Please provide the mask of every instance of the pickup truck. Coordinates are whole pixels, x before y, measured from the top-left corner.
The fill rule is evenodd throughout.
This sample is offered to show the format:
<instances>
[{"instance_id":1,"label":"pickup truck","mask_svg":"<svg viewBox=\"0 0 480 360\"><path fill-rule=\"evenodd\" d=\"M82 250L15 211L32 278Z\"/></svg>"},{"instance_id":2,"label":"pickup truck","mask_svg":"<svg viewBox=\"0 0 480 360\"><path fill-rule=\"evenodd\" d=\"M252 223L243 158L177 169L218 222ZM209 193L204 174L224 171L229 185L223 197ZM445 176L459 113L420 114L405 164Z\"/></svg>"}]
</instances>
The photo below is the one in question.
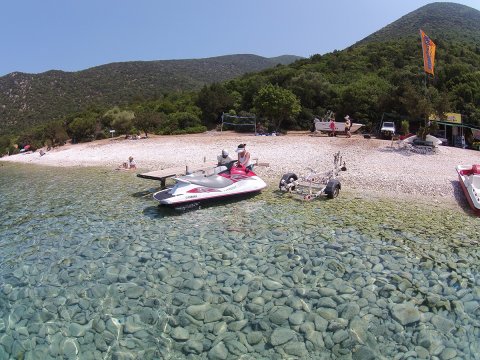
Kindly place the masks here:
<instances>
[{"instance_id":1,"label":"pickup truck","mask_svg":"<svg viewBox=\"0 0 480 360\"><path fill-rule=\"evenodd\" d=\"M383 122L382 125L380 132L381 137L385 139L391 139L394 134L395 136L396 130L394 122Z\"/></svg>"}]
</instances>

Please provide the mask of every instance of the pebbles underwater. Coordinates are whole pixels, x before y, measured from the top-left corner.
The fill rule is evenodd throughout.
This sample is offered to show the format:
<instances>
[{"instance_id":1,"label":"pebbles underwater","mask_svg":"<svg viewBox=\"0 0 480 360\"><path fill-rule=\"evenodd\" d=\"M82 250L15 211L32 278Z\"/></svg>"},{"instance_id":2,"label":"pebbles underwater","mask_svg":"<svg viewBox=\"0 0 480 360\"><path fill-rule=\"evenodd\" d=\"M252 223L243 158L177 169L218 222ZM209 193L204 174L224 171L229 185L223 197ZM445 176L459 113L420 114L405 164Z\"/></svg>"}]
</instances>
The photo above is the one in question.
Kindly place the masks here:
<instances>
[{"instance_id":1,"label":"pebbles underwater","mask_svg":"<svg viewBox=\"0 0 480 360\"><path fill-rule=\"evenodd\" d=\"M275 193L275 183L258 196L247 200L175 215L160 210L151 198L150 183L128 174L96 169L69 169L8 165L0 173L1 212L0 227L0 359L20 358L29 359L123 359L194 358L217 359L253 358L378 359L478 359L480 352L480 220L460 210L439 208L418 203L374 199L343 191L337 199L302 202Z\"/></svg>"}]
</instances>

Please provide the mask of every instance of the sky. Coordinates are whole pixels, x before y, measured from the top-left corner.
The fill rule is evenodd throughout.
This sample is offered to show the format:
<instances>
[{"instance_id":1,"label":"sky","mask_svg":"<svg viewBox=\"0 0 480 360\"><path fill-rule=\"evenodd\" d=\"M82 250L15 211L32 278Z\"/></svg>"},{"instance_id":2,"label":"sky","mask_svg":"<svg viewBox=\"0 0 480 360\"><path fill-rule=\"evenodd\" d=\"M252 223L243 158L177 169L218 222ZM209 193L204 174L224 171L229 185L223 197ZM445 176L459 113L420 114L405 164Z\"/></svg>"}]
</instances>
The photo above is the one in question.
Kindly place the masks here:
<instances>
[{"instance_id":1,"label":"sky","mask_svg":"<svg viewBox=\"0 0 480 360\"><path fill-rule=\"evenodd\" d=\"M0 31L2 41L0 57L0 76L16 71L31 73L39 73L50 70L77 71L112 62L202 58L232 54L254 54L267 57L272 57L286 54L308 57L314 54L323 54L336 50L342 50L414 10L433 1L412 0L74 0L5 0L0 3ZM480 0L460 0L455 2L480 10Z\"/></svg>"}]
</instances>

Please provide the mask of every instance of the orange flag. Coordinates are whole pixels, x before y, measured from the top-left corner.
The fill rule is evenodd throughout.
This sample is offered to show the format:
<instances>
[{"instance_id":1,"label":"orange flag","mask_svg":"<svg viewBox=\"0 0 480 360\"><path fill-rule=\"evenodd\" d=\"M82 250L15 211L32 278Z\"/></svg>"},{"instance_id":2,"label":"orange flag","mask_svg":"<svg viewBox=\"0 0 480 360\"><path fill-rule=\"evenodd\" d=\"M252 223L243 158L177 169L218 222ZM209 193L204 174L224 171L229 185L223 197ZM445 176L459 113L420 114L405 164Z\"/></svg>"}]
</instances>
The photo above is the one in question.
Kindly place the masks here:
<instances>
[{"instance_id":1,"label":"orange flag","mask_svg":"<svg viewBox=\"0 0 480 360\"><path fill-rule=\"evenodd\" d=\"M436 45L420 28L420 33L422 42L423 55L424 63L424 71L429 74L434 75L434 66Z\"/></svg>"}]
</instances>

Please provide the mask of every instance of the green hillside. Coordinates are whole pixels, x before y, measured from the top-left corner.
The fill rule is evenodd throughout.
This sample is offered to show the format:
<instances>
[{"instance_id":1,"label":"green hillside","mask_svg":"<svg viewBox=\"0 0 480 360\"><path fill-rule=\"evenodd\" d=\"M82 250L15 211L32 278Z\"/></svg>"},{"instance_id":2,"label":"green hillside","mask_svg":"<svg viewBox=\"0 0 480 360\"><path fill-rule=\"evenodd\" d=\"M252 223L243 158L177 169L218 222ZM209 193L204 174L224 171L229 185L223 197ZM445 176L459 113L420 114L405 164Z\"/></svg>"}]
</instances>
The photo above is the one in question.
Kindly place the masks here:
<instances>
[{"instance_id":1,"label":"green hillside","mask_svg":"<svg viewBox=\"0 0 480 360\"><path fill-rule=\"evenodd\" d=\"M55 119L96 106L106 108L115 105L126 104L136 100L155 98L166 92L200 89L203 85L228 80L246 73L258 71L281 64L290 63L300 58L296 56L284 56L270 59L259 56L247 55L231 55L202 59L155 61L141 61L114 63L100 66L77 72L50 71L39 74L29 74L16 72L0 77L0 134L21 129Z\"/></svg>"},{"instance_id":2,"label":"green hillside","mask_svg":"<svg viewBox=\"0 0 480 360\"><path fill-rule=\"evenodd\" d=\"M283 124L287 128L308 128L314 115L322 115L327 108L336 111L338 119L347 114L366 124L376 124L384 112L407 116L413 119L426 118L428 114L435 112L440 114L451 111L463 113L465 122L480 125L480 11L454 3L434 3L418 9L344 50L300 60L288 66L268 69L256 74L250 74L228 82L227 87L231 92L239 92L242 96L242 109L253 111L268 118L266 110L255 106L255 98L261 89L271 83L292 92L300 100L301 111ZM419 29L423 28L437 45L435 68L435 77L428 76L428 91L424 85L425 78Z\"/></svg>"},{"instance_id":3,"label":"green hillside","mask_svg":"<svg viewBox=\"0 0 480 360\"><path fill-rule=\"evenodd\" d=\"M414 36L418 36L419 29L422 29L433 38L443 39L443 41L456 40L480 46L480 12L467 6L459 4L446 2L439 2L426 5L402 17L398 20L381 29L360 41L358 44L364 44L370 42L379 42L397 40L408 37Z\"/></svg>"}]
</instances>

